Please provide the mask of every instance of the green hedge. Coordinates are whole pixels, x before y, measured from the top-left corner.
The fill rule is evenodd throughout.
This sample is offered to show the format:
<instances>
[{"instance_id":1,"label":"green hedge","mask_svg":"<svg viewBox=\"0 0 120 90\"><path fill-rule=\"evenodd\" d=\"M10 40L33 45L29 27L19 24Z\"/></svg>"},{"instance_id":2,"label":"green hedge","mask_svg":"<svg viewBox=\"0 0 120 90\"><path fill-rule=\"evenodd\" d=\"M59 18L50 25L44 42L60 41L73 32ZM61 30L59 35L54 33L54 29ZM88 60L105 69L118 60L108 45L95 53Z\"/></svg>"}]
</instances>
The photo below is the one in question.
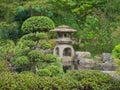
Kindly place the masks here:
<instances>
[{"instance_id":1,"label":"green hedge","mask_svg":"<svg viewBox=\"0 0 120 90\"><path fill-rule=\"evenodd\" d=\"M112 77L107 74L105 74L99 71L84 70L79 70L81 71L73 71L67 72L66 76L65 78L70 80L70 81L74 82L75 85L74 88L80 90L116 90L117 87L117 90L118 90L118 86L120 90L120 87L119 86L120 82L112 78ZM119 85L113 86L116 84L116 83ZM119 82L119 84L118 83Z\"/></svg>"},{"instance_id":2,"label":"green hedge","mask_svg":"<svg viewBox=\"0 0 120 90\"><path fill-rule=\"evenodd\" d=\"M0 72L0 90L119 90L120 88L120 81L118 81L114 79L108 75L97 71L86 71L81 70L83 71L71 71L66 74L62 77L50 77L38 76L34 74L29 72L17 74L18 73L4 72Z\"/></svg>"}]
</instances>

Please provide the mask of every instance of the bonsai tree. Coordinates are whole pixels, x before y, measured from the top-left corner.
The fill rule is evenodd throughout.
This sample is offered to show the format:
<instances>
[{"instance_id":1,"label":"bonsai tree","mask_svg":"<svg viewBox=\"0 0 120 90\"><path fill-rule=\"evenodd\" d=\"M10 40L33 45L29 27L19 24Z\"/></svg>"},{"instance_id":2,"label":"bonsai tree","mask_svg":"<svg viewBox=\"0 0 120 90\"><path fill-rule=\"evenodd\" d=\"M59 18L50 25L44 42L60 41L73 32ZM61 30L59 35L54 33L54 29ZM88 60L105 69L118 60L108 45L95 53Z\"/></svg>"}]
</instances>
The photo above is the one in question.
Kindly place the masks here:
<instances>
[{"instance_id":1,"label":"bonsai tree","mask_svg":"<svg viewBox=\"0 0 120 90\"><path fill-rule=\"evenodd\" d=\"M42 32L45 31L47 31L53 28L54 28L54 24L52 20L47 17L41 16L34 16L29 18L25 21L24 21L21 30L22 28L23 32L28 33L21 37L21 38L17 44L16 48L15 49L15 54L13 58L12 57L12 61L15 66L17 71L21 72L22 71L31 71L35 72L39 70L39 69L43 69L49 65L57 65L58 63L57 57L51 54L45 52L45 51L50 49L52 44L48 43L48 37L47 33ZM57 67L61 68L60 66Z\"/></svg>"},{"instance_id":2,"label":"bonsai tree","mask_svg":"<svg viewBox=\"0 0 120 90\"><path fill-rule=\"evenodd\" d=\"M50 18L43 16L34 16L32 17L31 17L24 21L22 25L22 28L21 28L24 33L27 33L34 32L32 33L37 32L45 32L49 31L49 30L54 28L55 27L54 23Z\"/></svg>"}]
</instances>

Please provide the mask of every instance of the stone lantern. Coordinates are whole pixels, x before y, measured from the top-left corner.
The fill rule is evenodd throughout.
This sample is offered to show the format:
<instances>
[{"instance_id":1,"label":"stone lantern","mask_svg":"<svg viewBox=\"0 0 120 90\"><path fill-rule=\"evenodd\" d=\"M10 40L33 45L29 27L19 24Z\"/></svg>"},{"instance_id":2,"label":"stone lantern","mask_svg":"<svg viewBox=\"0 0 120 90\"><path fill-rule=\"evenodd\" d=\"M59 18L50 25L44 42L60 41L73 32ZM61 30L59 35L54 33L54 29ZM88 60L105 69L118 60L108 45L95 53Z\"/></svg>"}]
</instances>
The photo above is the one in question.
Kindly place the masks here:
<instances>
[{"instance_id":1,"label":"stone lantern","mask_svg":"<svg viewBox=\"0 0 120 90\"><path fill-rule=\"evenodd\" d=\"M62 26L59 26L56 28L50 31L57 32L58 37L56 41L57 41L57 45L54 47L53 54L58 55L59 58L62 59L63 63L65 62L69 62L73 61L73 57L75 56L75 52L71 44L72 44L71 35L73 32L76 32L76 30L71 28L70 27L65 25L60 25Z\"/></svg>"}]
</instances>

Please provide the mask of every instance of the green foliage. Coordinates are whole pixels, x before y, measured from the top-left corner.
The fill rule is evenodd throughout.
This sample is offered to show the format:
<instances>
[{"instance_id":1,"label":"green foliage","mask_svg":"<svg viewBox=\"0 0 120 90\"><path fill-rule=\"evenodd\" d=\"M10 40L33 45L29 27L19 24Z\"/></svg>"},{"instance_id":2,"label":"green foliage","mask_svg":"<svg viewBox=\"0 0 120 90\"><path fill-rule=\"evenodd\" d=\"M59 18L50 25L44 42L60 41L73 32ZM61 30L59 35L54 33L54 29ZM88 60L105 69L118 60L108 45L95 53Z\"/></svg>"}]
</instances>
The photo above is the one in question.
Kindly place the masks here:
<instances>
[{"instance_id":1,"label":"green foliage","mask_svg":"<svg viewBox=\"0 0 120 90\"><path fill-rule=\"evenodd\" d=\"M17 44L15 48L14 49L15 53L14 51L14 57L12 59L13 64L16 66L16 70L20 72L23 71L30 70L34 72L38 71L36 70L39 69L43 69L47 66L53 64L54 64L58 61L56 56L55 56L51 54L45 54L45 50L49 49L48 50L51 48L51 44L46 41L50 41L46 39L48 39L48 38L47 34L42 32L43 33L35 32L37 33L32 33L26 34L22 37L21 38L19 42L17 42Z\"/></svg>"},{"instance_id":2,"label":"green foliage","mask_svg":"<svg viewBox=\"0 0 120 90\"><path fill-rule=\"evenodd\" d=\"M37 41L45 39L48 39L48 37L46 33L42 33L41 31L41 33L37 32L35 33L30 33L23 36L22 37L21 39L26 40L30 40Z\"/></svg>"},{"instance_id":3,"label":"green foliage","mask_svg":"<svg viewBox=\"0 0 120 90\"><path fill-rule=\"evenodd\" d=\"M113 40L113 44L116 45L120 43L120 29L119 25L116 29L116 31L115 29L112 33Z\"/></svg>"},{"instance_id":4,"label":"green foliage","mask_svg":"<svg viewBox=\"0 0 120 90\"><path fill-rule=\"evenodd\" d=\"M116 45L112 52L113 58L120 60L120 44Z\"/></svg>"},{"instance_id":5,"label":"green foliage","mask_svg":"<svg viewBox=\"0 0 120 90\"><path fill-rule=\"evenodd\" d=\"M23 24L21 30L22 28L22 31L27 33L34 32L38 32L36 31L40 32L43 31L47 31L54 28L55 26L54 27L54 23L50 18L43 16L35 16L28 18Z\"/></svg>"},{"instance_id":6,"label":"green foliage","mask_svg":"<svg viewBox=\"0 0 120 90\"><path fill-rule=\"evenodd\" d=\"M57 57L54 55L50 54L46 54L44 60L49 63L56 62L57 61Z\"/></svg>"},{"instance_id":7,"label":"green foliage","mask_svg":"<svg viewBox=\"0 0 120 90\"><path fill-rule=\"evenodd\" d=\"M48 42L48 37L46 33L41 33L38 32L34 33L30 33L23 36L18 43L19 46L21 47L25 47L25 46L30 48L31 49L40 49L38 50L42 49L45 50L46 49L50 49L51 48L51 44L48 43L47 40Z\"/></svg>"},{"instance_id":8,"label":"green foliage","mask_svg":"<svg viewBox=\"0 0 120 90\"><path fill-rule=\"evenodd\" d=\"M42 76L51 76L51 72L47 69L41 69L37 71L37 75Z\"/></svg>"},{"instance_id":9,"label":"green foliage","mask_svg":"<svg viewBox=\"0 0 120 90\"><path fill-rule=\"evenodd\" d=\"M4 89L2 90L9 89L7 90L14 89L16 87L15 84L15 80L13 76L14 76L12 73L8 72L1 72L0 75L1 79L0 77L0 84L1 90Z\"/></svg>"},{"instance_id":10,"label":"green foliage","mask_svg":"<svg viewBox=\"0 0 120 90\"><path fill-rule=\"evenodd\" d=\"M36 43L34 41L30 40L24 40L22 41L24 45L30 47L30 48L36 45Z\"/></svg>"},{"instance_id":11,"label":"green foliage","mask_svg":"<svg viewBox=\"0 0 120 90\"><path fill-rule=\"evenodd\" d=\"M21 25L23 22L24 21L31 16L30 13L30 9L28 8L26 8L22 6L18 6L16 10L16 12L14 16L14 20L19 22Z\"/></svg>"},{"instance_id":12,"label":"green foliage","mask_svg":"<svg viewBox=\"0 0 120 90\"><path fill-rule=\"evenodd\" d=\"M9 63L3 60L0 60L0 72L2 72L9 71L8 64Z\"/></svg>"},{"instance_id":13,"label":"green foliage","mask_svg":"<svg viewBox=\"0 0 120 90\"><path fill-rule=\"evenodd\" d=\"M44 49L50 49L51 48L51 44L50 44L46 42L41 42L43 43L40 42L41 47Z\"/></svg>"},{"instance_id":14,"label":"green foliage","mask_svg":"<svg viewBox=\"0 0 120 90\"><path fill-rule=\"evenodd\" d=\"M39 40L45 39L49 38L48 37L46 33L38 33L37 31L36 36L36 38L41 39Z\"/></svg>"},{"instance_id":15,"label":"green foliage","mask_svg":"<svg viewBox=\"0 0 120 90\"><path fill-rule=\"evenodd\" d=\"M119 75L120 75L120 67L119 69L120 61L120 44L119 44L117 45L116 45L112 51L112 56L114 60L114 63L117 65L115 66L119 66L118 67L116 70Z\"/></svg>"},{"instance_id":16,"label":"green foliage","mask_svg":"<svg viewBox=\"0 0 120 90\"><path fill-rule=\"evenodd\" d=\"M13 40L17 39L18 35L18 27L16 22L9 23L7 22L0 22L0 39L12 39ZM12 27L11 28L11 26L12 26Z\"/></svg>"},{"instance_id":17,"label":"green foliage","mask_svg":"<svg viewBox=\"0 0 120 90\"><path fill-rule=\"evenodd\" d=\"M33 62L37 61L38 60L43 59L43 55L40 51L36 50L32 50L28 53L28 57L33 60Z\"/></svg>"},{"instance_id":18,"label":"green foliage","mask_svg":"<svg viewBox=\"0 0 120 90\"><path fill-rule=\"evenodd\" d=\"M111 39L112 30L109 29L114 25L109 25L104 23L102 24L103 21L100 19L94 16L87 16L86 19L84 26L84 29L79 31L75 34L75 37L79 39L75 41L78 41L76 42L74 47L76 50L89 51L93 54L99 54L103 52L111 52L111 51L113 47L112 38ZM99 26L101 23L102 27ZM99 48L100 47L102 48Z\"/></svg>"},{"instance_id":19,"label":"green foliage","mask_svg":"<svg viewBox=\"0 0 120 90\"><path fill-rule=\"evenodd\" d=\"M108 17L110 21L115 21L116 22L120 20L119 13L120 15L120 6L119 8L120 1L119 0L115 0L114 3L114 5L112 1L107 1L107 2L105 6L104 10L107 16L107 19Z\"/></svg>"},{"instance_id":20,"label":"green foliage","mask_svg":"<svg viewBox=\"0 0 120 90\"><path fill-rule=\"evenodd\" d=\"M120 81L118 81L110 77L109 75L101 73L102 72L86 71L74 71L67 73L65 77L47 77L49 71L44 69L40 71L42 76L42 74L47 76L41 77L38 77L40 76L34 74L30 72L25 72L18 74L17 73L3 72L0 73L0 84L1 90L33 90L65 90L81 90L79 89L86 90L116 90L120 89L119 84L120 86Z\"/></svg>"},{"instance_id":21,"label":"green foliage","mask_svg":"<svg viewBox=\"0 0 120 90\"><path fill-rule=\"evenodd\" d=\"M113 84L114 83L115 83L113 78L107 74L105 74L99 71L94 71L86 70L83 70L79 71L71 71L67 73L65 78L67 78L71 80L69 81L73 81L76 87L75 88L83 89L84 90L89 90L87 89L94 90L99 90L103 89L104 90L111 90L115 88L118 88L118 85L114 87Z\"/></svg>"},{"instance_id":22,"label":"green foliage","mask_svg":"<svg viewBox=\"0 0 120 90\"><path fill-rule=\"evenodd\" d=\"M61 68L57 66L53 65L51 65L45 68L48 69L51 73L50 77L51 75L51 77L55 76L59 76L58 77L63 75L63 70L61 70Z\"/></svg>"},{"instance_id":23,"label":"green foliage","mask_svg":"<svg viewBox=\"0 0 120 90\"><path fill-rule=\"evenodd\" d=\"M3 90L17 90L15 89L20 90L30 90L31 89L38 90L39 77L31 73L21 74L7 72L3 72L1 73L0 74L0 78L1 76L0 81L0 86L1 88L0 89Z\"/></svg>"},{"instance_id":24,"label":"green foliage","mask_svg":"<svg viewBox=\"0 0 120 90\"><path fill-rule=\"evenodd\" d=\"M10 60L10 58L14 55L14 51L15 45L13 41L11 40L0 40L0 58L4 60Z\"/></svg>"},{"instance_id":25,"label":"green foliage","mask_svg":"<svg viewBox=\"0 0 120 90\"><path fill-rule=\"evenodd\" d=\"M29 65L30 62L28 58L29 57L23 56L16 58L14 62L14 64L18 67L24 66L25 65Z\"/></svg>"},{"instance_id":26,"label":"green foliage","mask_svg":"<svg viewBox=\"0 0 120 90\"><path fill-rule=\"evenodd\" d=\"M56 44L55 40L52 41L47 39L56 37L54 35L48 36L44 33L38 33L41 32L45 32L55 27L54 26L53 20L57 26L63 24L65 24L77 29L79 31L74 35L75 41L74 46L76 50L85 51L89 51L95 54L105 52L111 52L113 49L113 56L115 60L118 65L120 64L119 45L114 48L112 46L119 44L120 39L119 32L120 14L120 10L119 3L120 5L120 0L62 0L7 0L0 0L0 40L0 56L0 89L3 90L80 90L120 90L120 81L115 80L108 75L95 71L72 71L64 75L62 68L62 63L57 60L56 56L49 54L44 54L44 50L48 49L53 48ZM8 72L8 65L14 65L16 66L16 70L21 72L22 71L35 71L37 75L27 72L20 73L20 74ZM16 43L16 47L14 42L10 40L13 39ZM27 35L21 36L23 35L22 31ZM45 76L40 78L38 75ZM50 77L44 77L49 75ZM7 62L2 60L7 60Z\"/></svg>"}]
</instances>

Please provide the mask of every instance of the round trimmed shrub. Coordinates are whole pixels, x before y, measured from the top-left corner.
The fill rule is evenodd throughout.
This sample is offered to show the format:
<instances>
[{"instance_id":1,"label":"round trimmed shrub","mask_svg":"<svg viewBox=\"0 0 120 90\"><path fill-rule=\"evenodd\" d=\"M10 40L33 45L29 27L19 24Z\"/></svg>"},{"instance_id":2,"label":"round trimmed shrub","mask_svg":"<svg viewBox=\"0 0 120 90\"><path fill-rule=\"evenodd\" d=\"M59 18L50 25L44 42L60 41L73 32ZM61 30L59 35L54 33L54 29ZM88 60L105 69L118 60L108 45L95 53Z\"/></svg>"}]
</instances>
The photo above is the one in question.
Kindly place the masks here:
<instances>
[{"instance_id":1,"label":"round trimmed shrub","mask_svg":"<svg viewBox=\"0 0 120 90\"><path fill-rule=\"evenodd\" d=\"M22 28L21 28L23 32L27 33L34 32L38 32L36 31L40 32L45 31L49 31L49 30L54 28L55 27L54 23L50 18L43 16L35 16L31 17L24 21L22 25Z\"/></svg>"}]
</instances>

